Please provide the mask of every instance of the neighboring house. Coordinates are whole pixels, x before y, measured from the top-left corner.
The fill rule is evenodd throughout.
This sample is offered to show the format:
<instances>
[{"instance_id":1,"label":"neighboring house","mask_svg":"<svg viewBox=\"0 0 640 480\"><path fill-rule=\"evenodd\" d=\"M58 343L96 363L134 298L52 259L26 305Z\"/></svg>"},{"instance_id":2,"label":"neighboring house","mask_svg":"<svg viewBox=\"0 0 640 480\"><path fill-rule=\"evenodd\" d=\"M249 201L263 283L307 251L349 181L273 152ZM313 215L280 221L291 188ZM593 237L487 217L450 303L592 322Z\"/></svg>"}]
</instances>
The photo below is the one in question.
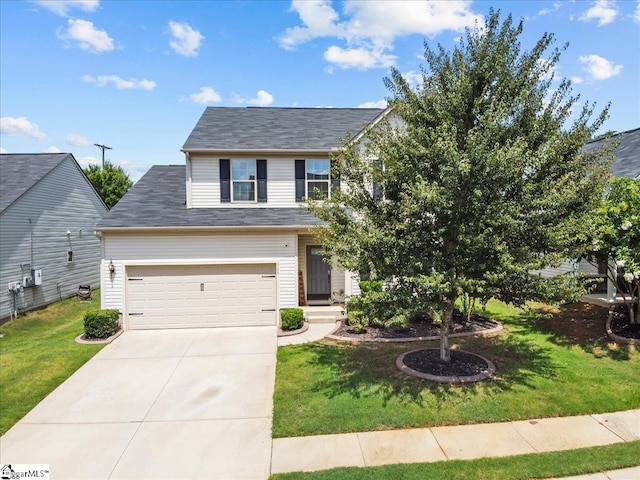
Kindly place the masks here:
<instances>
[{"instance_id":1,"label":"neighboring house","mask_svg":"<svg viewBox=\"0 0 640 480\"><path fill-rule=\"evenodd\" d=\"M611 175L615 177L640 178L640 128L620 132L606 139L593 140L583 147L583 152L591 152L600 148L604 145L619 143L613 151L614 161L611 167ZM547 277L565 274L586 274L592 277L598 277L604 280L606 279L605 271L606 265L595 266L584 259L578 261L568 261L563 263L556 268L547 268L540 273ZM601 282L596 288L596 292L607 293L607 297L611 300L615 297L615 288L611 282Z\"/></svg>"},{"instance_id":2,"label":"neighboring house","mask_svg":"<svg viewBox=\"0 0 640 480\"><path fill-rule=\"evenodd\" d=\"M153 167L95 227L102 239L103 256L101 278L103 308L115 308L122 311L125 329L239 325L276 325L281 308L312 304L327 305L332 297L340 299L358 292L356 276L324 261L319 244L309 230L320 221L302 207L304 197L313 196L316 189L329 194L332 188L340 188L339 180L331 177L330 156L349 133L361 142L363 129L379 121L387 112L382 109L300 108L238 108L208 107L182 147L187 165Z\"/></svg>"},{"instance_id":3,"label":"neighboring house","mask_svg":"<svg viewBox=\"0 0 640 480\"><path fill-rule=\"evenodd\" d=\"M75 294L80 284L89 284L95 289L99 285L100 243L94 234L94 228L100 218L107 213L107 208L72 155L67 153L43 154L0 154L0 288L0 319L9 318L15 311L20 312L43 306Z\"/></svg>"}]
</instances>

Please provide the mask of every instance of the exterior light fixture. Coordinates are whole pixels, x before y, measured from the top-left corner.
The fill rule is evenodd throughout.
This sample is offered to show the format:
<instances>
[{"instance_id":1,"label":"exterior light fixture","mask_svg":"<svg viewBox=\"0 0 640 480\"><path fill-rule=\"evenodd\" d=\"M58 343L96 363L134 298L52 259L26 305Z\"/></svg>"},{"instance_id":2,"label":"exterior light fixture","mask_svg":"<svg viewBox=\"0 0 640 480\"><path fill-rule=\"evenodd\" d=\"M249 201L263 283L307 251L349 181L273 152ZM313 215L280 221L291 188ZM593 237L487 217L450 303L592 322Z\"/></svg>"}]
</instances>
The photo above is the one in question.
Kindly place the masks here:
<instances>
[{"instance_id":1,"label":"exterior light fixture","mask_svg":"<svg viewBox=\"0 0 640 480\"><path fill-rule=\"evenodd\" d=\"M108 267L111 274L114 274L115 272L115 265L114 265L112 260L111 260Z\"/></svg>"}]
</instances>

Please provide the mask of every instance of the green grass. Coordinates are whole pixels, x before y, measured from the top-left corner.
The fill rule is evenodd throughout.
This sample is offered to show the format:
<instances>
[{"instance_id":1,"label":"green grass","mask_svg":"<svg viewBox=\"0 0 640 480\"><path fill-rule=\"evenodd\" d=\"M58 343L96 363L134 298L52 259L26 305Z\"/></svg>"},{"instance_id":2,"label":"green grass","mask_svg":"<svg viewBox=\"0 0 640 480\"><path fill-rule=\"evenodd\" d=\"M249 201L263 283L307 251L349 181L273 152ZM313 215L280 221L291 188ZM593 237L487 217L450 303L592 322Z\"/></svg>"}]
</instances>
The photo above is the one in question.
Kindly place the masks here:
<instances>
[{"instance_id":1,"label":"green grass","mask_svg":"<svg viewBox=\"0 0 640 480\"><path fill-rule=\"evenodd\" d=\"M74 297L25 314L0 326L0 332L3 336L0 341L0 434L3 434L53 390L101 349L104 345L80 345L75 342L75 338L83 332L83 315L85 311L100 308L100 291L95 290L92 302L80 302Z\"/></svg>"},{"instance_id":2,"label":"green grass","mask_svg":"<svg viewBox=\"0 0 640 480\"><path fill-rule=\"evenodd\" d=\"M395 360L402 352L425 347L436 347L438 342L421 342L406 344L355 344L325 341L279 348L274 399L273 437L278 437L494 422L535 418L597 413L640 408L640 382L636 381L640 365L640 353L636 347L611 344L602 338L574 338L560 334L535 314L511 308L497 302L490 302L487 314L503 322L506 330L495 337L459 339L454 342L455 347L483 355L495 363L497 371L493 379L462 387L440 385L401 373L395 366Z\"/></svg>"},{"instance_id":3,"label":"green grass","mask_svg":"<svg viewBox=\"0 0 640 480\"><path fill-rule=\"evenodd\" d=\"M413 464L407 464L360 468L352 467L305 473L273 474L269 479L276 480L385 480L389 479L418 480L430 479L447 480L508 480L561 477L579 475L630 467L638 465L638 451L640 447L640 441L636 441L604 446L558 452L522 455L498 458L487 458L465 461L454 460L442 462Z\"/></svg>"}]
</instances>

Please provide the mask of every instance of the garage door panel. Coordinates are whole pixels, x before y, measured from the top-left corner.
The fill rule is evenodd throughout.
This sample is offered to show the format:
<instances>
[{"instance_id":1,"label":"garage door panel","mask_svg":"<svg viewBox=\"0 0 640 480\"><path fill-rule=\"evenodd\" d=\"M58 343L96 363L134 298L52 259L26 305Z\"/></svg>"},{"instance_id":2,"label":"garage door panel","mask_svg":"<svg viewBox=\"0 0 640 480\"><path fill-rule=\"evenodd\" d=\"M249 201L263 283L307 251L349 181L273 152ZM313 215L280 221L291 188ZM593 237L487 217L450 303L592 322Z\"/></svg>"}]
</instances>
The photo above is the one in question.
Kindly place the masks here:
<instances>
[{"instance_id":1,"label":"garage door panel","mask_svg":"<svg viewBox=\"0 0 640 480\"><path fill-rule=\"evenodd\" d=\"M129 328L165 328L242 325L276 325L276 264L257 264L252 265L179 266L137 266L128 268L127 296L129 317Z\"/></svg>"}]
</instances>

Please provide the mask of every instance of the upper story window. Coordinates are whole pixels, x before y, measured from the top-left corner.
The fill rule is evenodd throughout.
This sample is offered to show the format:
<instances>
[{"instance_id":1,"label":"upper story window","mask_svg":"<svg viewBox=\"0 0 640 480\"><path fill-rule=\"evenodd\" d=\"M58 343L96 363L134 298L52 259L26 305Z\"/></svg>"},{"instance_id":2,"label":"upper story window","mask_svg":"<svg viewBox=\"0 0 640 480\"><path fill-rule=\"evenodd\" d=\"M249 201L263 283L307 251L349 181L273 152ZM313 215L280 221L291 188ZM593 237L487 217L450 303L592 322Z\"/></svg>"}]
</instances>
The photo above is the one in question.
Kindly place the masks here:
<instances>
[{"instance_id":1,"label":"upper story window","mask_svg":"<svg viewBox=\"0 0 640 480\"><path fill-rule=\"evenodd\" d=\"M267 160L263 159L219 159L220 177L220 203L239 202L237 203L267 202Z\"/></svg>"},{"instance_id":2,"label":"upper story window","mask_svg":"<svg viewBox=\"0 0 640 480\"><path fill-rule=\"evenodd\" d=\"M306 160L306 197L314 200L329 197L330 165L329 160Z\"/></svg>"},{"instance_id":3,"label":"upper story window","mask_svg":"<svg viewBox=\"0 0 640 480\"><path fill-rule=\"evenodd\" d=\"M317 200L329 197L330 193L333 188L339 188L339 178L332 178L330 168L330 161L326 159L312 160L295 160L295 184L296 202L301 202L306 198Z\"/></svg>"},{"instance_id":4,"label":"upper story window","mask_svg":"<svg viewBox=\"0 0 640 480\"><path fill-rule=\"evenodd\" d=\"M245 160L233 159L231 162L232 202L256 202L256 164L255 160Z\"/></svg>"}]
</instances>

